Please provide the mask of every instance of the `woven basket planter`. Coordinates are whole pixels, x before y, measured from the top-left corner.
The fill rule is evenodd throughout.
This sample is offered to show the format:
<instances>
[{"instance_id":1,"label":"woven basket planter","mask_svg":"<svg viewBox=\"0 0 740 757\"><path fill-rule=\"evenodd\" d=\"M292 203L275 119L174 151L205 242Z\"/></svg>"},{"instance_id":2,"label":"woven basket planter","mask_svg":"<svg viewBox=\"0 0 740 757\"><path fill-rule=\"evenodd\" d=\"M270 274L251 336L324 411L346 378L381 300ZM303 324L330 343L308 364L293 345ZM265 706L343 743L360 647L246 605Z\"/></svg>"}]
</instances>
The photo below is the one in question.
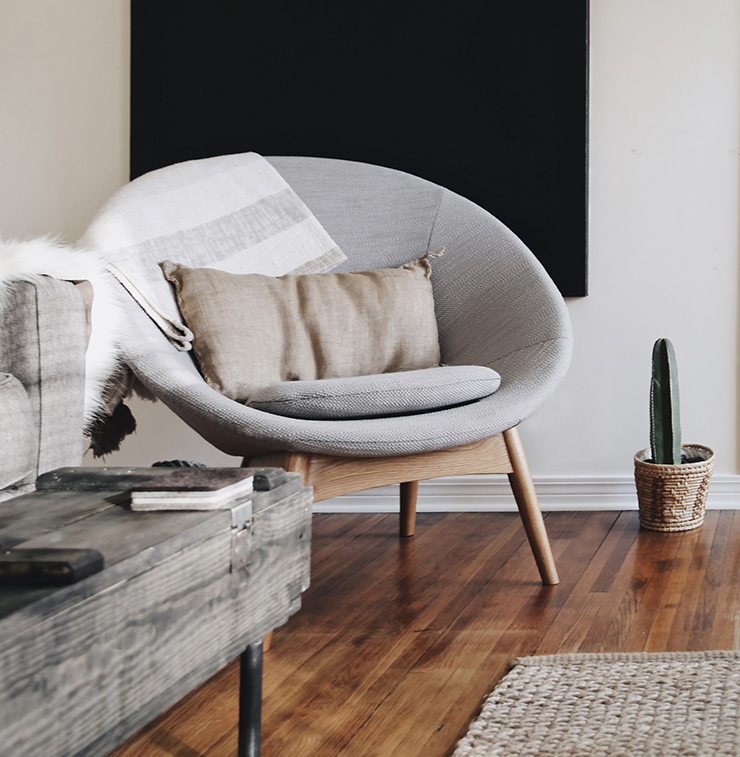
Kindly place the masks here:
<instances>
[{"instance_id":1,"label":"woven basket planter","mask_svg":"<svg viewBox=\"0 0 740 757\"><path fill-rule=\"evenodd\" d=\"M651 455L650 449L643 450L634 457L635 477L638 499L640 522L643 527L650 530L668 532L689 530L701 526L704 520L706 500L715 457L714 453L710 448L699 445L684 445L682 449L687 458L702 458L698 462L675 465L658 465L646 461Z\"/></svg>"}]
</instances>

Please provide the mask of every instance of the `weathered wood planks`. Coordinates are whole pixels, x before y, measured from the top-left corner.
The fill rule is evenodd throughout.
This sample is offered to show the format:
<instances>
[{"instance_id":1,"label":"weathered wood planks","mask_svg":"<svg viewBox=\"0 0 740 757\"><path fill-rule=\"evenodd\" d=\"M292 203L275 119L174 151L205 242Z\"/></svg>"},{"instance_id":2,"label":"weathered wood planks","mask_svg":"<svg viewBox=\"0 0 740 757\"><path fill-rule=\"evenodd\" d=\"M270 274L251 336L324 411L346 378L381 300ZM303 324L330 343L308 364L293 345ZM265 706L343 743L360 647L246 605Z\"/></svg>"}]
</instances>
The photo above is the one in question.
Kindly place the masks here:
<instances>
[{"instance_id":1,"label":"weathered wood planks","mask_svg":"<svg viewBox=\"0 0 740 757\"><path fill-rule=\"evenodd\" d=\"M36 591L0 589L0 605L6 612L0 619L0 753L15 757L103 755L174 703L298 609L301 592L308 586L311 530L311 495L294 473L275 489L253 494L252 559L246 568L231 572L232 529L229 511L174 513L134 513L94 493L83 494L84 506L64 492L38 492L13 509L5 525L19 535L18 524L22 522L29 546L95 546L106 556L106 570L65 589ZM66 520L57 508L57 529L47 529L42 518L29 517L30 510L60 498L70 507Z\"/></svg>"}]
</instances>

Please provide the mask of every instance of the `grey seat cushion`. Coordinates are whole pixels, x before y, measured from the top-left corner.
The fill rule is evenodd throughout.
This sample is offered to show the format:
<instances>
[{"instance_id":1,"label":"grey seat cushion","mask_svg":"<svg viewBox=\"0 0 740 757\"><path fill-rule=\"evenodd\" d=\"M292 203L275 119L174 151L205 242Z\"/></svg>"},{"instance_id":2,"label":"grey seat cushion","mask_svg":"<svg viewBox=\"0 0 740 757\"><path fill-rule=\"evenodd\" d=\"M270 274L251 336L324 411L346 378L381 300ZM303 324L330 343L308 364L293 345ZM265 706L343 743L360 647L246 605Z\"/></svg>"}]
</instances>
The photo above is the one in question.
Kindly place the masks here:
<instances>
[{"instance_id":1,"label":"grey seat cushion","mask_svg":"<svg viewBox=\"0 0 740 757\"><path fill-rule=\"evenodd\" d=\"M396 416L442 409L477 400L492 394L498 389L501 379L499 374L486 366L443 366L425 369L346 378L280 382L261 389L251 396L248 405L256 409L283 416L312 420L334 420Z\"/></svg>"},{"instance_id":2,"label":"grey seat cushion","mask_svg":"<svg viewBox=\"0 0 740 757\"><path fill-rule=\"evenodd\" d=\"M36 461L38 450L38 435L35 428L30 400L23 386L18 379L8 373L0 373L0 411L3 420L0 426L0 490L10 487L16 487L34 478Z\"/></svg>"}]
</instances>

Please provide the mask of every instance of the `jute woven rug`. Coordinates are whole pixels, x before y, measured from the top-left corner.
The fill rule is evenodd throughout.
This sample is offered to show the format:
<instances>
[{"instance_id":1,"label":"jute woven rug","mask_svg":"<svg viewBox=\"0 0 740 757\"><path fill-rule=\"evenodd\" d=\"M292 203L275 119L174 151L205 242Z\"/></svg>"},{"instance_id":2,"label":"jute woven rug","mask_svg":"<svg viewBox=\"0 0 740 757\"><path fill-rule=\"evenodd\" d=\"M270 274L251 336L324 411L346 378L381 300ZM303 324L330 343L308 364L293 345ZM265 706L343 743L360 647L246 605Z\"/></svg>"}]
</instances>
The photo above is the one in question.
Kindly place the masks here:
<instances>
[{"instance_id":1,"label":"jute woven rug","mask_svg":"<svg viewBox=\"0 0 740 757\"><path fill-rule=\"evenodd\" d=\"M740 651L717 651L694 653L580 654L520 658L513 663L513 668L488 697L482 711L458 745L453 757L740 757Z\"/></svg>"}]
</instances>

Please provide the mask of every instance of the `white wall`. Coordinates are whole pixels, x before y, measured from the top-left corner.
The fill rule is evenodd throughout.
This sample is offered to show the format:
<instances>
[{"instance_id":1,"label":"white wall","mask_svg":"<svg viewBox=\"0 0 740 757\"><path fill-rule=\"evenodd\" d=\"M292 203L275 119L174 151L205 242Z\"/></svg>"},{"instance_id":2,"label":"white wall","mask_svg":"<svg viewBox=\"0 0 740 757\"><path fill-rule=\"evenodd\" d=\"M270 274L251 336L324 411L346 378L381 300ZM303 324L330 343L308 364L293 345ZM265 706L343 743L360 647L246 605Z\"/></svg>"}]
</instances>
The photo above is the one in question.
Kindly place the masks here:
<instances>
[{"instance_id":1,"label":"white wall","mask_svg":"<svg viewBox=\"0 0 740 757\"><path fill-rule=\"evenodd\" d=\"M591 0L590 297L568 302L576 334L575 358L569 376L553 398L521 427L533 474L549 480L630 476L633 452L647 445L647 402L651 344L659 335L672 338L678 354L682 388L684 438L716 448L718 474L736 474L738 420L737 395L740 108L740 0ZM0 233L24 236L53 230L75 240L103 199L125 180L128 109L127 4L124 0L0 0ZM197 437L160 405L134 404L140 429L107 464L148 464L157 459L186 458L217 464L233 463Z\"/></svg>"},{"instance_id":2,"label":"white wall","mask_svg":"<svg viewBox=\"0 0 740 757\"><path fill-rule=\"evenodd\" d=\"M572 370L554 398L523 425L523 437L534 474L570 476L630 474L633 453L648 445L648 401L651 346L656 337L670 337L676 347L681 381L684 439L712 446L717 453L716 472L736 473L737 405L738 269L740 94L740 2L736 0L591 0L590 171L590 297L569 302L576 338Z\"/></svg>"},{"instance_id":3,"label":"white wall","mask_svg":"<svg viewBox=\"0 0 740 757\"><path fill-rule=\"evenodd\" d=\"M0 235L4 238L35 236L48 233L61 234L66 241L76 241L95 211L128 177L129 1L121 0L0 0Z\"/></svg>"}]
</instances>

